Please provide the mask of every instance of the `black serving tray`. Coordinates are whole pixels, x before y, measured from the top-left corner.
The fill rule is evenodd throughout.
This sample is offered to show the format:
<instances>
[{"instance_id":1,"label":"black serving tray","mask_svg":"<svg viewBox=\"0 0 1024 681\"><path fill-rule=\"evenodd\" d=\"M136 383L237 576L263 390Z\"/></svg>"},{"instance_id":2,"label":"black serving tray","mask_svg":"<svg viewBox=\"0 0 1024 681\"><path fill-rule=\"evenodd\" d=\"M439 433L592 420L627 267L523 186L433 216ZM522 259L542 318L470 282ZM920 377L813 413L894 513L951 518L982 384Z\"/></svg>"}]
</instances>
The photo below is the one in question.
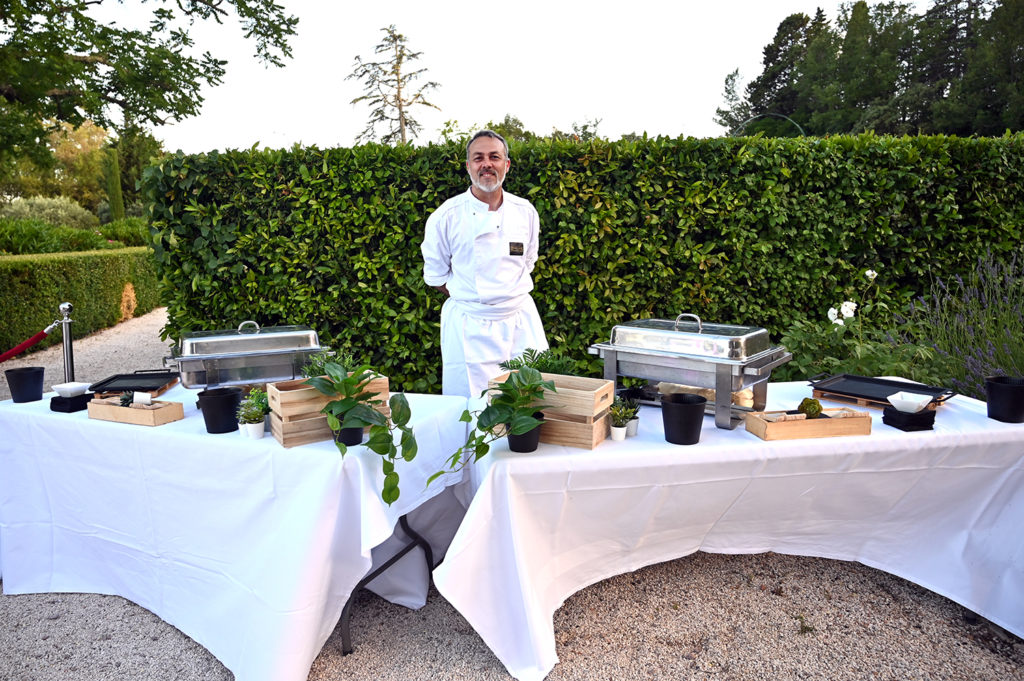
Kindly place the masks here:
<instances>
[{"instance_id":1,"label":"black serving tray","mask_svg":"<svg viewBox=\"0 0 1024 681\"><path fill-rule=\"evenodd\" d=\"M814 390L846 397L874 401L886 406L888 396L902 391L931 395L934 404L941 404L957 393L947 388L924 385L919 383L854 375L843 374L820 379L813 378L809 381Z\"/></svg>"},{"instance_id":2,"label":"black serving tray","mask_svg":"<svg viewBox=\"0 0 1024 681\"><path fill-rule=\"evenodd\" d=\"M178 372L160 369L156 370L140 370L130 374L116 374L89 386L89 390L96 393L119 393L127 391L136 392L149 392L155 397L165 392L178 382L179 376Z\"/></svg>"}]
</instances>

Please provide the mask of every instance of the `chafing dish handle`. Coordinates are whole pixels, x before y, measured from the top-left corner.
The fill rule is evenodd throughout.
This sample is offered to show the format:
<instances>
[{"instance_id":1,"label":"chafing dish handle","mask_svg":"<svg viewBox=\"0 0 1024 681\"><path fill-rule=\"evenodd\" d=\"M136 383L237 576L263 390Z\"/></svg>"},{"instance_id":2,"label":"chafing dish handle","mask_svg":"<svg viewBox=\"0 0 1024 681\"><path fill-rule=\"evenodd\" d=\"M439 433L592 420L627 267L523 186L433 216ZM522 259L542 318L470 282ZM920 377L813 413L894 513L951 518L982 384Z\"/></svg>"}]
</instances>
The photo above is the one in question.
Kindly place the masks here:
<instances>
[{"instance_id":1,"label":"chafing dish handle","mask_svg":"<svg viewBox=\"0 0 1024 681\"><path fill-rule=\"evenodd\" d=\"M746 375L757 376L761 376L769 372L775 368L791 360L793 354L789 352L785 352L777 358L759 367L745 367L743 373Z\"/></svg>"},{"instance_id":2,"label":"chafing dish handle","mask_svg":"<svg viewBox=\"0 0 1024 681\"><path fill-rule=\"evenodd\" d=\"M254 331L249 331L244 333L259 333L261 329L260 325L256 321L252 320L245 320L238 326L237 331L239 333L243 333L243 332L243 328L247 325L251 325L255 327Z\"/></svg>"},{"instance_id":3,"label":"chafing dish handle","mask_svg":"<svg viewBox=\"0 0 1024 681\"><path fill-rule=\"evenodd\" d=\"M674 331L678 332L678 327L679 321L683 318L692 318L697 322L698 326L698 334L702 333L702 322L700 318L696 314L688 313L683 313L678 315L675 321L674 327Z\"/></svg>"}]
</instances>

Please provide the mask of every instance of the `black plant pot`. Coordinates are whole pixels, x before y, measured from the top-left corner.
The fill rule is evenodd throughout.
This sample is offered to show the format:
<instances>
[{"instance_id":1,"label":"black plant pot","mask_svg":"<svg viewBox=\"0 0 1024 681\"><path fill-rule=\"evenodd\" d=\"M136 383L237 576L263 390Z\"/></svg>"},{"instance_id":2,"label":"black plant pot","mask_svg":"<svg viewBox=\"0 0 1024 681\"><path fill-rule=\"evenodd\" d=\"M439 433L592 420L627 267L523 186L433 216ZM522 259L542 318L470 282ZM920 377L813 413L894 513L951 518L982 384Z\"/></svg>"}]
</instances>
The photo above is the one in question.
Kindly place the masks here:
<instances>
[{"instance_id":1,"label":"black plant pot","mask_svg":"<svg viewBox=\"0 0 1024 681\"><path fill-rule=\"evenodd\" d=\"M993 376L986 378L987 407L988 417L995 420L1011 423L1024 423L1024 377Z\"/></svg>"},{"instance_id":2,"label":"black plant pot","mask_svg":"<svg viewBox=\"0 0 1024 681\"><path fill-rule=\"evenodd\" d=\"M12 397L14 403L23 403L41 400L43 392L44 372L44 367L23 367L6 370L5 374Z\"/></svg>"},{"instance_id":3,"label":"black plant pot","mask_svg":"<svg viewBox=\"0 0 1024 681\"><path fill-rule=\"evenodd\" d=\"M707 400L703 396L685 393L663 395L661 404L665 438L669 443L681 445L693 445L699 442Z\"/></svg>"},{"instance_id":4,"label":"black plant pot","mask_svg":"<svg viewBox=\"0 0 1024 681\"><path fill-rule=\"evenodd\" d=\"M347 428L342 428L334 432L334 438L336 442L340 442L347 446L351 446L360 445L362 442L364 431L363 427L351 427Z\"/></svg>"},{"instance_id":5,"label":"black plant pot","mask_svg":"<svg viewBox=\"0 0 1024 681\"><path fill-rule=\"evenodd\" d=\"M206 427L208 433L215 434L238 431L237 411L242 397L242 388L234 387L224 387L204 390L198 393L198 403L203 415Z\"/></svg>"},{"instance_id":6,"label":"black plant pot","mask_svg":"<svg viewBox=\"0 0 1024 681\"><path fill-rule=\"evenodd\" d=\"M507 436L510 450L514 452L523 453L535 452L538 447L541 429L541 425L523 434L514 434L510 432ZM542 412L536 412L532 415L539 420L543 421L544 417Z\"/></svg>"}]
</instances>

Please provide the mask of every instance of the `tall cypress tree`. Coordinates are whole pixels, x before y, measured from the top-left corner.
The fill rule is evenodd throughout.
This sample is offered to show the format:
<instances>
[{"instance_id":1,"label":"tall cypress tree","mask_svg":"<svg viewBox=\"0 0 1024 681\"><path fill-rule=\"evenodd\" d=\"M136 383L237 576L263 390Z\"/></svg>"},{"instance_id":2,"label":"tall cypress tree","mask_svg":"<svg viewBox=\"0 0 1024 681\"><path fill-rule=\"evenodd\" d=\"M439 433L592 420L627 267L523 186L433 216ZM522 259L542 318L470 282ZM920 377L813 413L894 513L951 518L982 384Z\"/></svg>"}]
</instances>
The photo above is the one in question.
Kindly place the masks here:
<instances>
[{"instance_id":1,"label":"tall cypress tree","mask_svg":"<svg viewBox=\"0 0 1024 681\"><path fill-rule=\"evenodd\" d=\"M107 161L105 165L105 175L111 220L119 220L125 218L125 211L121 183L121 176L118 151L116 147L108 147L107 152Z\"/></svg>"}]
</instances>

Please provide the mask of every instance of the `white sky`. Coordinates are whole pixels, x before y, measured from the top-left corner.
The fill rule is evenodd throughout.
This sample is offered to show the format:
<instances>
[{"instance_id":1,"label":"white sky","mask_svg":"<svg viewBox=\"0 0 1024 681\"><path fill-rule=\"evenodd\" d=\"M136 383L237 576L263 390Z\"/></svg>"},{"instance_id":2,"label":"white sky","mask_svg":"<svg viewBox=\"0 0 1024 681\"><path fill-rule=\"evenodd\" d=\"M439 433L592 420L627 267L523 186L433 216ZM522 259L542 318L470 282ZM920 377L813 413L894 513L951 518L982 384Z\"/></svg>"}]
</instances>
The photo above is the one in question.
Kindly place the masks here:
<instances>
[{"instance_id":1,"label":"white sky","mask_svg":"<svg viewBox=\"0 0 1024 681\"><path fill-rule=\"evenodd\" d=\"M804 0L661 0L591 1L524 0L514 3L486 3L462 1L384 0L341 2L334 0L278 0L290 13L299 15L298 36L292 39L293 57L283 69L261 66L235 20L192 32L197 46L229 61L223 85L205 90L202 115L153 131L169 151L202 152L217 149L259 147L287 148L296 143L327 147L351 146L368 119L368 106L349 102L363 93L361 83L344 78L352 72L355 54L376 61L373 49L383 34L380 29L393 23L408 39L409 48L424 53L414 65L428 68L426 77L441 84L430 98L442 111L419 107L411 112L424 128L416 143L436 142L443 122L455 119L464 130L513 114L530 130L545 135L554 127L569 131L573 123L600 118L598 133L613 140L628 132L674 136L715 137L725 131L711 120L722 101L724 78L739 67L743 84L760 74L763 47L771 41L780 22L793 11L812 15L820 5L834 24L841 2ZM919 12L929 3L918 2Z\"/></svg>"}]
</instances>

